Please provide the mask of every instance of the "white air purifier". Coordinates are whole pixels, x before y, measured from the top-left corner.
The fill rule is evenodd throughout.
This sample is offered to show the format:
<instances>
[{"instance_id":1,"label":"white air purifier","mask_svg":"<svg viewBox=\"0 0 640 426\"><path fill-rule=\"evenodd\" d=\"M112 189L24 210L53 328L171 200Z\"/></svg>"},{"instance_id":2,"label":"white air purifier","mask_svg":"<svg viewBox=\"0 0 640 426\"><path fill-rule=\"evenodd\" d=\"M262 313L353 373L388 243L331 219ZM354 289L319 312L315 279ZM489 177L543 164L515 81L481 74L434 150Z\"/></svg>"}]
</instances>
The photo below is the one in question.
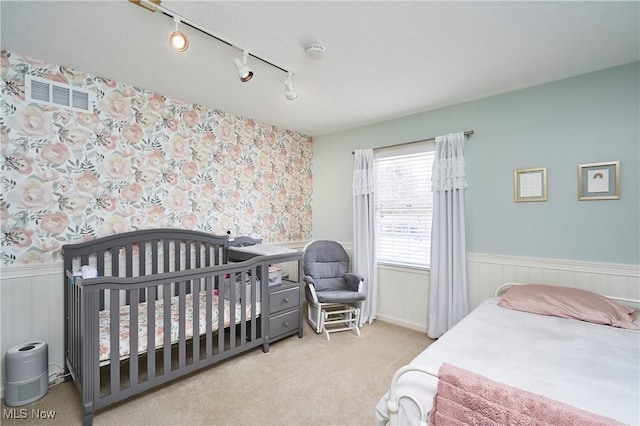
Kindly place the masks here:
<instances>
[{"instance_id":1,"label":"white air purifier","mask_svg":"<svg viewBox=\"0 0 640 426\"><path fill-rule=\"evenodd\" d=\"M5 356L5 404L8 406L19 406L28 404L37 400L45 396L48 391L48 347L47 343L40 341L36 341L15 346L8 350Z\"/></svg>"}]
</instances>

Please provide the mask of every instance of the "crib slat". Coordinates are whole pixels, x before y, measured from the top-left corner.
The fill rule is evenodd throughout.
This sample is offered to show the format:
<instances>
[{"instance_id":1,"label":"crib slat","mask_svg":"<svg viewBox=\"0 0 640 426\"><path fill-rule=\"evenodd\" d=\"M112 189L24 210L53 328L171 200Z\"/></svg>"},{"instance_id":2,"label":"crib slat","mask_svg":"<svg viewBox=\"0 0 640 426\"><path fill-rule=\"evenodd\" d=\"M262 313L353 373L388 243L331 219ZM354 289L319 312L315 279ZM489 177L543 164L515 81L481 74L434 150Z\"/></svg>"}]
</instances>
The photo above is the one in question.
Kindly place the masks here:
<instances>
[{"instance_id":1,"label":"crib slat","mask_svg":"<svg viewBox=\"0 0 640 426\"><path fill-rule=\"evenodd\" d=\"M138 333L139 307L138 302L139 290L131 290L126 293L131 293L130 300L130 331L129 335L130 357L130 375L129 379L130 387L133 387L138 384Z\"/></svg>"},{"instance_id":2,"label":"crib slat","mask_svg":"<svg viewBox=\"0 0 640 426\"><path fill-rule=\"evenodd\" d=\"M132 277L133 273L132 258L133 257L132 252L132 244L128 242L125 246L125 271L126 277ZM125 295L125 302L128 306L130 303L130 292L126 290Z\"/></svg>"},{"instance_id":3,"label":"crib slat","mask_svg":"<svg viewBox=\"0 0 640 426\"><path fill-rule=\"evenodd\" d=\"M201 292L200 285L201 279L197 279L193 281L193 302L192 313L193 311L192 319L193 317L192 323L193 327L192 334L193 337L192 342L192 353L193 363L195 363L199 360L200 356L200 320L200 314L199 310L200 304L200 298L204 296Z\"/></svg>"},{"instance_id":4,"label":"crib slat","mask_svg":"<svg viewBox=\"0 0 640 426\"><path fill-rule=\"evenodd\" d=\"M112 289L110 291L110 373L111 395L116 394L120 389L120 371L119 338L119 291Z\"/></svg>"},{"instance_id":5,"label":"crib slat","mask_svg":"<svg viewBox=\"0 0 640 426\"><path fill-rule=\"evenodd\" d=\"M162 374L168 374L171 370L171 282L163 285L164 289L163 293L163 305L164 329L163 352L164 369Z\"/></svg>"},{"instance_id":6,"label":"crib slat","mask_svg":"<svg viewBox=\"0 0 640 426\"><path fill-rule=\"evenodd\" d=\"M224 337L225 333L224 320L225 315L224 304L224 288L219 287L218 304L218 354L222 353L225 347L224 342L225 338ZM216 278L220 278L225 279L222 277L216 276Z\"/></svg>"},{"instance_id":7,"label":"crib slat","mask_svg":"<svg viewBox=\"0 0 640 426\"><path fill-rule=\"evenodd\" d=\"M247 275L246 271L242 271L241 276L241 283L240 287L241 299L240 307L241 305L240 320L240 334L241 344L246 341L246 314L247 298L246 289Z\"/></svg>"},{"instance_id":8,"label":"crib slat","mask_svg":"<svg viewBox=\"0 0 640 426\"><path fill-rule=\"evenodd\" d=\"M236 319L235 317L236 313L236 303L238 295L236 293L236 285L238 277L237 273L230 273L230 279L229 283L230 289L229 305L230 307L229 330L230 335L229 344L230 349L235 349L235 339L234 339Z\"/></svg>"},{"instance_id":9,"label":"crib slat","mask_svg":"<svg viewBox=\"0 0 640 426\"><path fill-rule=\"evenodd\" d=\"M179 293L179 313L178 336L179 342L178 346L179 352L178 356L179 368L183 368L186 364L186 332L185 328L186 322L186 282L183 281L178 283Z\"/></svg>"},{"instance_id":10,"label":"crib slat","mask_svg":"<svg viewBox=\"0 0 640 426\"><path fill-rule=\"evenodd\" d=\"M191 241L186 241L185 244L185 266L184 270L190 270L191 268L191 245L192 245ZM186 284L186 289L187 293L191 293L191 281L187 281Z\"/></svg>"},{"instance_id":11,"label":"crib slat","mask_svg":"<svg viewBox=\"0 0 640 426\"><path fill-rule=\"evenodd\" d=\"M139 250L139 254L138 258L139 262L139 276L146 276L146 241L140 241L138 246ZM140 302L146 301L146 293L145 289L140 289L139 294Z\"/></svg>"},{"instance_id":12,"label":"crib slat","mask_svg":"<svg viewBox=\"0 0 640 426\"><path fill-rule=\"evenodd\" d=\"M155 360L156 362L155 349L156 345L155 343L156 321L156 307L155 302L157 298L157 286L150 286L148 290L147 317L147 371L148 381L151 381L155 376Z\"/></svg>"},{"instance_id":13,"label":"crib slat","mask_svg":"<svg viewBox=\"0 0 640 426\"><path fill-rule=\"evenodd\" d=\"M169 270L170 258L170 240L164 238L163 243L163 256L164 264L163 266L164 268L162 272L168 272Z\"/></svg>"},{"instance_id":14,"label":"crib slat","mask_svg":"<svg viewBox=\"0 0 640 426\"><path fill-rule=\"evenodd\" d=\"M206 316L206 340L205 344L206 358L210 358L212 354L212 346L213 342L212 335L212 325L213 285L212 280L210 275L205 278Z\"/></svg>"}]
</instances>

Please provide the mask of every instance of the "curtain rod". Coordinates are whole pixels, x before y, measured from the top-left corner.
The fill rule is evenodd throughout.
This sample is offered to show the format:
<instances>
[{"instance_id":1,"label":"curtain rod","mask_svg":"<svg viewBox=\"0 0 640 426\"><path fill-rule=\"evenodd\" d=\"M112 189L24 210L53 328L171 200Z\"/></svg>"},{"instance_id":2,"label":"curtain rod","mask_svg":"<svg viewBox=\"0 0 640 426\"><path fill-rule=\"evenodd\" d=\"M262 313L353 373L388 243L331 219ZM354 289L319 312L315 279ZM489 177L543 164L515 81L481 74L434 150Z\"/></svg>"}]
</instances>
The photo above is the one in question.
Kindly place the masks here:
<instances>
[{"instance_id":1,"label":"curtain rod","mask_svg":"<svg viewBox=\"0 0 640 426\"><path fill-rule=\"evenodd\" d=\"M432 137L432 138L425 139L412 141L410 142L406 142L394 145L391 145L375 148L372 150L375 151L383 149L400 147L414 144L426 142L435 141L436 137ZM468 137L474 134L474 130L469 130L464 132L464 135ZM352 154L355 154L355 151L352 151Z\"/></svg>"}]
</instances>

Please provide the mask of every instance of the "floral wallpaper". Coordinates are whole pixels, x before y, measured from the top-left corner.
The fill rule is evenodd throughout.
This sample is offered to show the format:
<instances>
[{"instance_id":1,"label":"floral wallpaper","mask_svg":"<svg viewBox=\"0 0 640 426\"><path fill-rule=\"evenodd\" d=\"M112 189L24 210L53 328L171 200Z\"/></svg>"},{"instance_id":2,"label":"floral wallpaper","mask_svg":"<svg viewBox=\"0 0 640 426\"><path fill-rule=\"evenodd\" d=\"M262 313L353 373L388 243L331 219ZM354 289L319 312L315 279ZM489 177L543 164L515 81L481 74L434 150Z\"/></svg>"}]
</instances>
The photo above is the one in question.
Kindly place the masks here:
<instances>
[{"instance_id":1,"label":"floral wallpaper","mask_svg":"<svg viewBox=\"0 0 640 426\"><path fill-rule=\"evenodd\" d=\"M263 238L266 243L305 240L311 237L312 138L198 105L185 102L63 66L52 65L8 51L2 51L1 170L0 216L2 229L2 265L59 261L61 245L138 229L166 227L199 230L218 234L247 235ZM88 89L96 94L96 106L91 114L25 101L24 78L25 73Z\"/></svg>"}]
</instances>

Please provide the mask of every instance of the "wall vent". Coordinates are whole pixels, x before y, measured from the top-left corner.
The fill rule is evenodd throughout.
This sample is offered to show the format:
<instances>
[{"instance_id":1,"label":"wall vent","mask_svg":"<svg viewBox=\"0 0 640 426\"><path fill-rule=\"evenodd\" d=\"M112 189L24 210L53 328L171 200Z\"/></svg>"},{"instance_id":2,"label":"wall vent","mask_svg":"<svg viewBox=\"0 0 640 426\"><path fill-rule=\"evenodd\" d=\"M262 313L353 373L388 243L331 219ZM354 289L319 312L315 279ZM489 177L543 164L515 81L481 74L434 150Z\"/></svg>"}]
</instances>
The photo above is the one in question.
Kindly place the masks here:
<instances>
[{"instance_id":1,"label":"wall vent","mask_svg":"<svg viewBox=\"0 0 640 426\"><path fill-rule=\"evenodd\" d=\"M25 75L25 90L27 100L45 104L58 106L78 111L87 112L92 112L95 105L95 97L93 93L86 89L76 87L55 81L29 75Z\"/></svg>"}]
</instances>

